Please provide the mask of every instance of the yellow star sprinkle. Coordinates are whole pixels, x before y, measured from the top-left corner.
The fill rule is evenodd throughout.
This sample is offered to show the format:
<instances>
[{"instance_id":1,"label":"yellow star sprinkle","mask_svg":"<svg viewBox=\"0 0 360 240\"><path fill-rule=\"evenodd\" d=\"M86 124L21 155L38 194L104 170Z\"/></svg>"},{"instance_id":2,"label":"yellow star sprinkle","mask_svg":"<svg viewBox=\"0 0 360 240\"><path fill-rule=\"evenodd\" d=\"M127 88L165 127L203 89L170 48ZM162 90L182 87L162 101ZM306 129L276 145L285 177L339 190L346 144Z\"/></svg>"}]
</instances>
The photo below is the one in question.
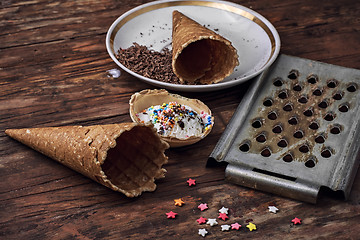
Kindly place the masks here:
<instances>
[{"instance_id":1,"label":"yellow star sprinkle","mask_svg":"<svg viewBox=\"0 0 360 240\"><path fill-rule=\"evenodd\" d=\"M185 203L180 197L179 199L175 199L174 202L175 202L175 206L183 206L181 205Z\"/></svg>"},{"instance_id":2,"label":"yellow star sprinkle","mask_svg":"<svg viewBox=\"0 0 360 240\"><path fill-rule=\"evenodd\" d=\"M249 223L246 227L251 231L256 230L256 225L250 222Z\"/></svg>"}]
</instances>

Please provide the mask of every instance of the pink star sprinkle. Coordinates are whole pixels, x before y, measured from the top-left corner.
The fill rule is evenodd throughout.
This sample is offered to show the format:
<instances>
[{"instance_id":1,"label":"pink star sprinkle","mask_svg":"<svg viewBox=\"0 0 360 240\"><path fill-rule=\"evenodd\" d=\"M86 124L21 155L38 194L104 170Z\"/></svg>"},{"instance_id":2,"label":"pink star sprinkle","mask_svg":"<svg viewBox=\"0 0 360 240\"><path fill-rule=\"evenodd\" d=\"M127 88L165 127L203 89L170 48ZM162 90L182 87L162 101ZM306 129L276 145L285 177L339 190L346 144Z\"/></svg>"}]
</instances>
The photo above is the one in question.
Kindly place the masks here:
<instances>
[{"instance_id":1,"label":"pink star sprinkle","mask_svg":"<svg viewBox=\"0 0 360 240\"><path fill-rule=\"evenodd\" d=\"M225 213L219 213L218 219L219 218L225 221L228 217Z\"/></svg>"},{"instance_id":2,"label":"pink star sprinkle","mask_svg":"<svg viewBox=\"0 0 360 240\"><path fill-rule=\"evenodd\" d=\"M207 219L202 217L201 217L195 221L199 222L198 223L198 224L202 224L206 223Z\"/></svg>"},{"instance_id":3,"label":"pink star sprinkle","mask_svg":"<svg viewBox=\"0 0 360 240\"><path fill-rule=\"evenodd\" d=\"M187 184L188 182L189 186L196 185L195 181L196 183L195 179L192 179L190 177L187 181Z\"/></svg>"},{"instance_id":4,"label":"pink star sprinkle","mask_svg":"<svg viewBox=\"0 0 360 240\"><path fill-rule=\"evenodd\" d=\"M205 211L204 210L208 209L208 207L206 203L201 203L198 207L201 211Z\"/></svg>"},{"instance_id":5,"label":"pink star sprinkle","mask_svg":"<svg viewBox=\"0 0 360 240\"><path fill-rule=\"evenodd\" d=\"M167 218L176 218L174 217L178 214L172 211L171 211L167 213L166 212Z\"/></svg>"},{"instance_id":6,"label":"pink star sprinkle","mask_svg":"<svg viewBox=\"0 0 360 240\"><path fill-rule=\"evenodd\" d=\"M232 228L230 229L240 230L238 229L242 226L240 224L236 223L232 224L231 225Z\"/></svg>"},{"instance_id":7,"label":"pink star sprinkle","mask_svg":"<svg viewBox=\"0 0 360 240\"><path fill-rule=\"evenodd\" d=\"M295 225L300 224L301 224L301 219L297 218L296 216L292 221Z\"/></svg>"}]
</instances>

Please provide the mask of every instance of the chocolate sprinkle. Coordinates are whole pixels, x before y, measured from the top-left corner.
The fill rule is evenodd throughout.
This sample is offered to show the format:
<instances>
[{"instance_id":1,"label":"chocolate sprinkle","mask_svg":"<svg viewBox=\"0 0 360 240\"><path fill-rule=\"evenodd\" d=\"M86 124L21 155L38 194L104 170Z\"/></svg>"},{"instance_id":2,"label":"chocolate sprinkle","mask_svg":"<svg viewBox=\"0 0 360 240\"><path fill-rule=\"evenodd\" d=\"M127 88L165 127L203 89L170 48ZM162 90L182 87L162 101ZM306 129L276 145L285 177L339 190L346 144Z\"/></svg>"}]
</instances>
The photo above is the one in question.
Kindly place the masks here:
<instances>
[{"instance_id":1,"label":"chocolate sprinkle","mask_svg":"<svg viewBox=\"0 0 360 240\"><path fill-rule=\"evenodd\" d=\"M161 52L154 51L147 48L146 46L140 45L137 43L133 43L133 46L126 49L120 48L116 57L124 66L132 71L141 75L148 78L170 83L180 84L178 77L174 73L172 69L172 54L170 50L166 48Z\"/></svg>"}]
</instances>

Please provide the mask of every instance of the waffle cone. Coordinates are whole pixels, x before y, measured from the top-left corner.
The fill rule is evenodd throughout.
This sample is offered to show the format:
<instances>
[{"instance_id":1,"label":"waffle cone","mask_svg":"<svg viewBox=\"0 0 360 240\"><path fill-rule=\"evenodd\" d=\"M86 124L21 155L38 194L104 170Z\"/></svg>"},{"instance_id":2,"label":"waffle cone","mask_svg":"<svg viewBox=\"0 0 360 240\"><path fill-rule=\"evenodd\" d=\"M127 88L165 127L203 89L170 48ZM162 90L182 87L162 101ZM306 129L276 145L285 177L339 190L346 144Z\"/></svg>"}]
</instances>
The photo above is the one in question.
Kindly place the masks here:
<instances>
[{"instance_id":1,"label":"waffle cone","mask_svg":"<svg viewBox=\"0 0 360 240\"><path fill-rule=\"evenodd\" d=\"M179 12L174 10L173 15L172 49L172 67L174 72L182 83L196 83L209 84L221 81L232 73L238 64L238 57L236 49L232 46L231 42L218 34L203 26Z\"/></svg>"},{"instance_id":2,"label":"waffle cone","mask_svg":"<svg viewBox=\"0 0 360 240\"><path fill-rule=\"evenodd\" d=\"M139 195L145 191L154 191L156 187L154 180L164 177L166 170L161 167L168 161L163 151L169 147L167 143L160 139L156 131L152 126L133 123L123 123L121 124L98 125L92 126L72 126L18 129L8 129L4 132L11 137L55 160L111 189L121 192L129 197L134 197Z\"/></svg>"}]
</instances>

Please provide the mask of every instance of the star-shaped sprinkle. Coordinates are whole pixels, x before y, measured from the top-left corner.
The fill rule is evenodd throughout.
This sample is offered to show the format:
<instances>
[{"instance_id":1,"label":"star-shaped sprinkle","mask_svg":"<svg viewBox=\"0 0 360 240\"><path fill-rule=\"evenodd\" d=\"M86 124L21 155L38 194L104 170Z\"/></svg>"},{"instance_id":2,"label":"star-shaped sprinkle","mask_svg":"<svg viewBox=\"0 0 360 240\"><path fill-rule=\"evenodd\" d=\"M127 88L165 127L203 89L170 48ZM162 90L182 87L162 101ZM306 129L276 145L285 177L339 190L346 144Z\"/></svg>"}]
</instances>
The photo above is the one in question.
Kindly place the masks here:
<instances>
[{"instance_id":1,"label":"star-shaped sprinkle","mask_svg":"<svg viewBox=\"0 0 360 240\"><path fill-rule=\"evenodd\" d=\"M240 224L236 223L232 224L231 225L232 229L239 230L239 228L242 226Z\"/></svg>"},{"instance_id":2,"label":"star-shaped sprinkle","mask_svg":"<svg viewBox=\"0 0 360 240\"><path fill-rule=\"evenodd\" d=\"M230 225L221 225L221 231L229 231L230 229Z\"/></svg>"},{"instance_id":3,"label":"star-shaped sprinkle","mask_svg":"<svg viewBox=\"0 0 360 240\"><path fill-rule=\"evenodd\" d=\"M269 212L276 213L279 209L277 207L273 206L268 206Z\"/></svg>"},{"instance_id":4,"label":"star-shaped sprinkle","mask_svg":"<svg viewBox=\"0 0 360 240\"><path fill-rule=\"evenodd\" d=\"M296 225L298 224L302 224L301 223L302 220L296 217L291 221Z\"/></svg>"},{"instance_id":5,"label":"star-shaped sprinkle","mask_svg":"<svg viewBox=\"0 0 360 240\"><path fill-rule=\"evenodd\" d=\"M202 211L203 211L207 209L208 209L207 203L202 203L197 207Z\"/></svg>"},{"instance_id":6,"label":"star-shaped sprinkle","mask_svg":"<svg viewBox=\"0 0 360 240\"><path fill-rule=\"evenodd\" d=\"M195 221L199 222L198 223L198 224L202 224L206 223L206 221L207 219L203 217L201 217Z\"/></svg>"},{"instance_id":7,"label":"star-shaped sprinkle","mask_svg":"<svg viewBox=\"0 0 360 240\"><path fill-rule=\"evenodd\" d=\"M187 182L189 186L196 185L196 183L195 179L193 179L189 178L187 181Z\"/></svg>"},{"instance_id":8,"label":"star-shaped sprinkle","mask_svg":"<svg viewBox=\"0 0 360 240\"><path fill-rule=\"evenodd\" d=\"M246 227L251 231L256 230L256 225L251 222L249 222L249 223Z\"/></svg>"},{"instance_id":9,"label":"star-shaped sprinkle","mask_svg":"<svg viewBox=\"0 0 360 240\"><path fill-rule=\"evenodd\" d=\"M207 224L211 225L209 226L214 226L218 224L218 223L215 218L213 219L208 219Z\"/></svg>"},{"instance_id":10,"label":"star-shaped sprinkle","mask_svg":"<svg viewBox=\"0 0 360 240\"><path fill-rule=\"evenodd\" d=\"M199 229L198 232L198 234L204 237L205 237L205 235L209 232L207 230L203 228L204 229Z\"/></svg>"},{"instance_id":11,"label":"star-shaped sprinkle","mask_svg":"<svg viewBox=\"0 0 360 240\"><path fill-rule=\"evenodd\" d=\"M228 216L224 213L219 213L218 219L219 218L225 221L227 218L228 220Z\"/></svg>"},{"instance_id":12,"label":"star-shaped sprinkle","mask_svg":"<svg viewBox=\"0 0 360 240\"><path fill-rule=\"evenodd\" d=\"M219 209L219 212L224 214L228 214L228 208L222 207L223 208Z\"/></svg>"},{"instance_id":13,"label":"star-shaped sprinkle","mask_svg":"<svg viewBox=\"0 0 360 240\"><path fill-rule=\"evenodd\" d=\"M182 206L185 202L180 198L178 199L174 199L175 205L176 206Z\"/></svg>"},{"instance_id":14,"label":"star-shaped sprinkle","mask_svg":"<svg viewBox=\"0 0 360 240\"><path fill-rule=\"evenodd\" d=\"M167 213L166 212L167 218L176 218L174 217L178 214L172 211L171 211Z\"/></svg>"}]
</instances>

